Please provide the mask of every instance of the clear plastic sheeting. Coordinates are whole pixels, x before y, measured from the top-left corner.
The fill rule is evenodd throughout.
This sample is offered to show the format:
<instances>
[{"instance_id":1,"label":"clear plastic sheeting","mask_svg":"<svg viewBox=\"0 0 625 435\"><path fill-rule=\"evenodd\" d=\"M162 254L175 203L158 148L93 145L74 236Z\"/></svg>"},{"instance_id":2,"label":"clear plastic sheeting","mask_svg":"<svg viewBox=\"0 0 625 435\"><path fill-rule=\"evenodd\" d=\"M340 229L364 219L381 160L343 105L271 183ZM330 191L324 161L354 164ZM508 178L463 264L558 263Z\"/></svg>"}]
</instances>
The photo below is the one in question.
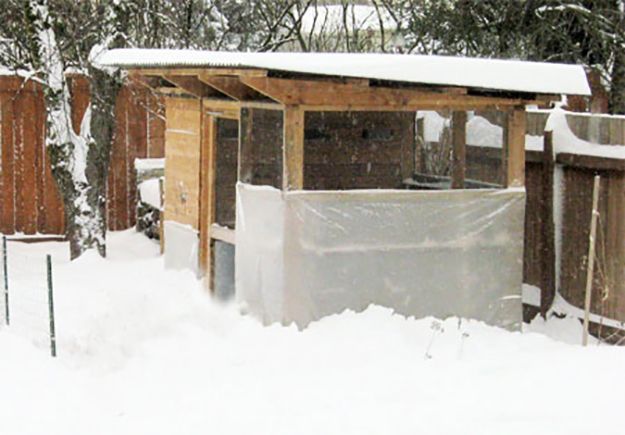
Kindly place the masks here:
<instances>
[{"instance_id":1,"label":"clear plastic sheeting","mask_svg":"<svg viewBox=\"0 0 625 435\"><path fill-rule=\"evenodd\" d=\"M171 269L192 269L197 275L199 272L198 258L199 248L199 236L197 231L189 225L185 225L172 221L164 221L164 240L165 246L164 255L165 267Z\"/></svg>"},{"instance_id":2,"label":"clear plastic sheeting","mask_svg":"<svg viewBox=\"0 0 625 435\"><path fill-rule=\"evenodd\" d=\"M283 308L284 279L284 203L281 191L272 187L265 186L259 187L238 183L237 187L236 208L235 291L236 299L251 312L261 317L265 323L275 322L285 318Z\"/></svg>"},{"instance_id":3,"label":"clear plastic sheeting","mask_svg":"<svg viewBox=\"0 0 625 435\"><path fill-rule=\"evenodd\" d=\"M521 301L525 191L521 189L493 190L420 191L381 190L361 191L303 191L283 193L276 189L239 184L237 190L236 290L238 299L266 322L295 323L302 328L316 319L348 309L360 311L372 303L392 308L399 313L416 317L433 316L443 318L454 316L475 319L514 330L520 329L522 317Z\"/></svg>"}]
</instances>

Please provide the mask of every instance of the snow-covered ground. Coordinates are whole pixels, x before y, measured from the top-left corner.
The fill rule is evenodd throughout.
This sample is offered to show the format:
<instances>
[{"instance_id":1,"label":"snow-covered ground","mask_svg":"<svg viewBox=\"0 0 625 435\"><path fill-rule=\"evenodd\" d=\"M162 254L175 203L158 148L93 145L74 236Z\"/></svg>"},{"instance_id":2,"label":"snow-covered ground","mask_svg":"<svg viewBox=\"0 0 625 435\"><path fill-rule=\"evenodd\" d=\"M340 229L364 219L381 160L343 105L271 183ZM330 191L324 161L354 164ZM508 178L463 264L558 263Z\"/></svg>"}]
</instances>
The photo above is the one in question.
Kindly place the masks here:
<instances>
[{"instance_id":1,"label":"snow-covered ground","mask_svg":"<svg viewBox=\"0 0 625 435\"><path fill-rule=\"evenodd\" d=\"M621 400L625 387L625 348L592 345L586 349L549 338L580 341L579 323L572 319L536 321L523 333L512 333L467 320L406 319L376 306L358 314L348 312L321 320L300 333L294 327L263 327L251 318L239 314L234 306L211 303L191 273L165 271L156 245L132 231L109 234L110 259L103 260L89 253L70 265L65 243L10 244L11 327L0 327L0 434L316 434L622 434ZM44 254L53 254L59 358L51 359L48 349Z\"/></svg>"}]
</instances>

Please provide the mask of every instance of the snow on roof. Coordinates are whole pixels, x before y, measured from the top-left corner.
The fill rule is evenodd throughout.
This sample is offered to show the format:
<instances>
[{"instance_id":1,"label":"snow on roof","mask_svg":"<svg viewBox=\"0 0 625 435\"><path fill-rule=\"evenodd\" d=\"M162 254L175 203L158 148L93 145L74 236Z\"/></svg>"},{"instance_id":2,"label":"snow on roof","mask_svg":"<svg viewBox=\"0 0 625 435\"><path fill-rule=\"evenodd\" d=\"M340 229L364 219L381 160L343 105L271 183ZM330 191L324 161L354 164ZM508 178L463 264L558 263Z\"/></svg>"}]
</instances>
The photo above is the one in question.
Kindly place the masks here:
<instances>
[{"instance_id":1,"label":"snow on roof","mask_svg":"<svg viewBox=\"0 0 625 435\"><path fill-rule=\"evenodd\" d=\"M382 8L378 11L374 6L366 5L318 5L320 6L307 8L301 18L302 32L306 34L311 33L315 35L326 33L332 34L344 31L345 25L350 32L355 29L364 30L380 31L380 20L382 21L385 30L397 30L397 25L386 9Z\"/></svg>"},{"instance_id":2,"label":"snow on roof","mask_svg":"<svg viewBox=\"0 0 625 435\"><path fill-rule=\"evenodd\" d=\"M304 53L282 52L259 53L161 49L117 49L106 52L97 60L101 66L132 68L222 67L229 68L254 68L288 72L403 82L447 86L456 86L504 91L551 94L590 95L590 90L583 67L575 65L504 60L438 56L366 53Z\"/></svg>"}]
</instances>

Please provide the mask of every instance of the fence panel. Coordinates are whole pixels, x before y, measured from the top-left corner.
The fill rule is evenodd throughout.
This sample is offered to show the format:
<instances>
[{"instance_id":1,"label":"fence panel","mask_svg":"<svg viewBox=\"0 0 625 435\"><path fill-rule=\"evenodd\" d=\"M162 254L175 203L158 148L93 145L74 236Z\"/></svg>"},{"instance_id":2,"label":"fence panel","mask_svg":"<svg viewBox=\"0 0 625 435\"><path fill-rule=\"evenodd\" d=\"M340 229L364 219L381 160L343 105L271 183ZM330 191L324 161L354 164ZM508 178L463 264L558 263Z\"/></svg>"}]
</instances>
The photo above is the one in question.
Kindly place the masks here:
<instances>
[{"instance_id":1,"label":"fence panel","mask_svg":"<svg viewBox=\"0 0 625 435\"><path fill-rule=\"evenodd\" d=\"M0 76L0 232L6 234L64 234L64 216L63 205L51 171L50 163L45 147L45 108L41 86L33 81L25 82L17 76ZM122 90L117 102L116 113L118 130L112 148L107 194L109 229L114 230L126 229L135 225L136 187L134 158L164 157L164 121L161 101L146 89L135 85L127 85ZM71 75L69 81L72 97L72 122L77 131L89 102L89 82L84 76Z\"/></svg>"},{"instance_id":2,"label":"fence panel","mask_svg":"<svg viewBox=\"0 0 625 435\"><path fill-rule=\"evenodd\" d=\"M23 82L21 78L10 76L1 76L0 81L1 150L0 155L0 232L7 234L22 233L30 235L38 233L47 234L59 234L63 233L62 205L49 166L43 133L45 118L43 98L40 86L34 82Z\"/></svg>"}]
</instances>

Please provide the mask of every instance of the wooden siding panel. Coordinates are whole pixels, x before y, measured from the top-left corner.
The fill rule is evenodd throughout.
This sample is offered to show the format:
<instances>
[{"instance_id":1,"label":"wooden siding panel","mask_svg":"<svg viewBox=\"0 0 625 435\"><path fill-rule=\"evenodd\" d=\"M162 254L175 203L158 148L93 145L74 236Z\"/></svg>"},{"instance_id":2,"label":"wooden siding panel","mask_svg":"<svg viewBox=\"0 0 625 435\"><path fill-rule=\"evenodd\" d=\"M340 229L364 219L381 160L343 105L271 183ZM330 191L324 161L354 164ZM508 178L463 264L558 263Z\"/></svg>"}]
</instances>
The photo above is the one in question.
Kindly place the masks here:
<instances>
[{"instance_id":1,"label":"wooden siding panel","mask_svg":"<svg viewBox=\"0 0 625 435\"><path fill-rule=\"evenodd\" d=\"M175 221L182 224L190 225L197 230L199 226L199 190L200 134L201 118L200 101L181 98L166 98L166 126L165 139L167 146L166 150L165 181L165 219Z\"/></svg>"}]
</instances>

